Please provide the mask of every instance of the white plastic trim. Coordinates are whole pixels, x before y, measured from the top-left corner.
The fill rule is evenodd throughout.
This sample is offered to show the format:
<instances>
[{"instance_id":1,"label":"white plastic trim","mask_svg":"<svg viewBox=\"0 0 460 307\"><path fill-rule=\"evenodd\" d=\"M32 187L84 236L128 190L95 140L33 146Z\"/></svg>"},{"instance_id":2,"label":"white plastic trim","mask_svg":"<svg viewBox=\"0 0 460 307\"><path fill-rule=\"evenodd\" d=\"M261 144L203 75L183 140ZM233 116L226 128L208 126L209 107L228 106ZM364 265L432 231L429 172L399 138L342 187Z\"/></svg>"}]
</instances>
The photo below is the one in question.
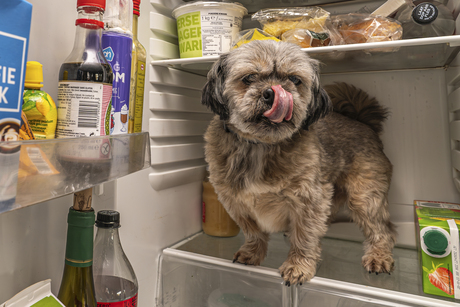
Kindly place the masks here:
<instances>
[{"instance_id":1,"label":"white plastic trim","mask_svg":"<svg viewBox=\"0 0 460 307\"><path fill-rule=\"evenodd\" d=\"M151 118L149 122L149 132L151 138L178 137L185 136L200 136L204 134L207 127L210 121L187 120L177 119L161 119Z\"/></svg>"},{"instance_id":2,"label":"white plastic trim","mask_svg":"<svg viewBox=\"0 0 460 307\"><path fill-rule=\"evenodd\" d=\"M176 22L174 19L167 17L164 15L153 12L150 12L150 27L154 33L155 32L156 32L171 36L177 38L177 27Z\"/></svg>"},{"instance_id":3,"label":"white plastic trim","mask_svg":"<svg viewBox=\"0 0 460 307\"><path fill-rule=\"evenodd\" d=\"M197 181L202 180L204 177L206 165L197 166L169 171L156 173L150 173L149 176L150 185L157 191L158 191L178 186Z\"/></svg>"},{"instance_id":4,"label":"white plastic trim","mask_svg":"<svg viewBox=\"0 0 460 307\"><path fill-rule=\"evenodd\" d=\"M204 159L204 143L196 143L194 144L179 144L175 145L155 146L151 146L151 165L160 165L164 163L170 163L190 160L197 159Z\"/></svg>"},{"instance_id":5,"label":"white plastic trim","mask_svg":"<svg viewBox=\"0 0 460 307\"><path fill-rule=\"evenodd\" d=\"M151 91L149 94L149 106L151 111L162 111L179 112L202 113L211 113L207 108L202 105L199 97L193 97L170 93L157 92Z\"/></svg>"}]
</instances>

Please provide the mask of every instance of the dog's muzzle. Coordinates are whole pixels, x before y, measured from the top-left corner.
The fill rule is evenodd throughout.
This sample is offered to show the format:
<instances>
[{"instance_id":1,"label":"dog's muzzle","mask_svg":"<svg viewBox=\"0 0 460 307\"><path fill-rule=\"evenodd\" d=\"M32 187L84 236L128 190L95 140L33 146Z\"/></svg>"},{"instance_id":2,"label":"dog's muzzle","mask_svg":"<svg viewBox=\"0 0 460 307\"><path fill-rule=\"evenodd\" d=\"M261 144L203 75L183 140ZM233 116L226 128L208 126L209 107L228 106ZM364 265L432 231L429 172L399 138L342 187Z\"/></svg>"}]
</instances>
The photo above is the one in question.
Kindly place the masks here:
<instances>
[{"instance_id":1,"label":"dog's muzzle","mask_svg":"<svg viewBox=\"0 0 460 307\"><path fill-rule=\"evenodd\" d=\"M293 101L292 94L289 92L284 90L281 85L271 86L271 89L267 89L263 94L263 98L265 102L269 103L272 101L271 109L264 112L263 115L271 121L275 123L280 123L284 120L289 121L292 117L293 105Z\"/></svg>"}]
</instances>

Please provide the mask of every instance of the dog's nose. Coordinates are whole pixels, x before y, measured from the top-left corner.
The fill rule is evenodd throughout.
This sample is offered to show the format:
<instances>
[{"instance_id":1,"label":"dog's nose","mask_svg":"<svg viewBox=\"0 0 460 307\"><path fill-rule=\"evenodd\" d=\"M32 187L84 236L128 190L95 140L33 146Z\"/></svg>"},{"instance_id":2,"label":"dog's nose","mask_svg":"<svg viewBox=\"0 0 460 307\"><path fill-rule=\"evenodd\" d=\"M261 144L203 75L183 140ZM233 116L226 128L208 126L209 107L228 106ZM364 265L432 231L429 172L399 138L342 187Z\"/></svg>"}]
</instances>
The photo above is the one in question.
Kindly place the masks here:
<instances>
[{"instance_id":1,"label":"dog's nose","mask_svg":"<svg viewBox=\"0 0 460 307\"><path fill-rule=\"evenodd\" d=\"M268 104L273 104L275 95L274 91L270 88L267 88L263 93L263 100Z\"/></svg>"}]
</instances>

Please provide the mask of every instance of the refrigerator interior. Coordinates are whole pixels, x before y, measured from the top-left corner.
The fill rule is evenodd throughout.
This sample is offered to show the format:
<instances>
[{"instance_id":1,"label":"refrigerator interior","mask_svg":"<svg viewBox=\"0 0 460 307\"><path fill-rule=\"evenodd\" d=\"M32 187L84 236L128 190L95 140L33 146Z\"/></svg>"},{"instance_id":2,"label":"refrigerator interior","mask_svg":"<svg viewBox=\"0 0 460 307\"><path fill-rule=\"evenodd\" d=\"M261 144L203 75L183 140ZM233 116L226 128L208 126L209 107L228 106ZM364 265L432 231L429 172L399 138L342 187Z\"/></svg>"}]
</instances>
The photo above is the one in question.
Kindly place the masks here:
<instances>
[{"instance_id":1,"label":"refrigerator interior","mask_svg":"<svg viewBox=\"0 0 460 307\"><path fill-rule=\"evenodd\" d=\"M152 167L96 187L93 202L94 209L117 209L121 214L121 238L124 249L133 266L139 282L139 307L155 305L159 262L162 250L201 231L201 183L205 167L202 135L212 115L200 103L200 91L206 80L206 73L215 58L188 60L179 59L175 23L170 13L181 1L142 0L139 24L139 39L146 48L152 62L146 73L143 130L150 132L151 166ZM455 158L457 142L455 125L458 118L455 105L460 73L460 59L455 58L460 44L459 37L422 39L415 46L400 42L396 44L373 45L374 48L397 47L398 52L381 55L366 54L351 61L330 59L331 55L349 54L362 50L362 46L341 47L310 51L312 56L324 61L321 78L323 84L345 81L363 89L390 109L391 114L384 127L383 140L386 153L394 167L390 196L392 220L399 226L398 247L415 249L414 219L412 205L415 199L442 201L460 203ZM38 281L51 278L53 293L57 294L64 265L67 209L72 205L72 194L18 210L0 214L0 281L0 302L5 301L24 288ZM40 61L44 66L44 90L57 100L57 78L60 65L71 51L75 31L74 20L76 16L75 1L29 0L33 5L33 11L28 60ZM327 4L323 7L333 13L353 12L365 5L371 9L378 7L384 1L352 1ZM333 224L328 234L331 237L360 241L360 233L352 223ZM285 1L241 1L253 12L258 8L285 5ZM243 28L258 27L246 17L243 23ZM301 1L289 1L290 5L300 5ZM452 1L451 6L456 7L460 1Z\"/></svg>"}]
</instances>

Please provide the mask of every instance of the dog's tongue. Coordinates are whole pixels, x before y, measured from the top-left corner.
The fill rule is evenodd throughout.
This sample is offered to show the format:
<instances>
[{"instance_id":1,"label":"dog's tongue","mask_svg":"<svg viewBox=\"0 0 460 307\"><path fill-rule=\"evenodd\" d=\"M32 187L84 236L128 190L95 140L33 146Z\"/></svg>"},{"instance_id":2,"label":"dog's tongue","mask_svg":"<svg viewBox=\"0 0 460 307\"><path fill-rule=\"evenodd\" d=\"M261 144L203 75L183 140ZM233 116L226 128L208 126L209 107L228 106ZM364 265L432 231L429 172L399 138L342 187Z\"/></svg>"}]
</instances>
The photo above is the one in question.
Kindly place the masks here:
<instances>
[{"instance_id":1,"label":"dog's tongue","mask_svg":"<svg viewBox=\"0 0 460 307\"><path fill-rule=\"evenodd\" d=\"M277 85L271 87L275 94L274 101L271 109L262 114L273 122L277 123L281 123L285 118L288 122L292 117L293 103L292 94L284 90L281 85Z\"/></svg>"}]
</instances>

